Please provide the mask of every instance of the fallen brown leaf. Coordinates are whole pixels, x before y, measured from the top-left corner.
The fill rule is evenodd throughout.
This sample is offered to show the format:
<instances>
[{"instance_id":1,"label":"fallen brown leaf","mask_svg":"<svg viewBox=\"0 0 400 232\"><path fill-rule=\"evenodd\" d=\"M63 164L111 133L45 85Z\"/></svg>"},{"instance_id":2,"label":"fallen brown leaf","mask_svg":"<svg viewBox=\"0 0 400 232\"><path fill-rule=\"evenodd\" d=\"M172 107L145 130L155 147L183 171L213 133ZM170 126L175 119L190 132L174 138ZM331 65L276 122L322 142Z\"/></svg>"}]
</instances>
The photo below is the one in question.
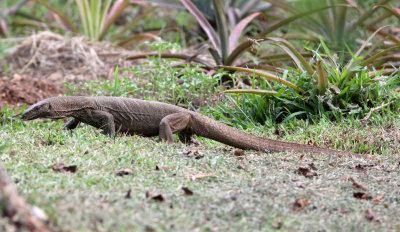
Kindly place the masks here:
<instances>
[{"instance_id":1,"label":"fallen brown leaf","mask_svg":"<svg viewBox=\"0 0 400 232\"><path fill-rule=\"evenodd\" d=\"M126 199L130 199L131 197L131 189L129 189L126 194L125 197Z\"/></svg>"},{"instance_id":2,"label":"fallen brown leaf","mask_svg":"<svg viewBox=\"0 0 400 232\"><path fill-rule=\"evenodd\" d=\"M311 201L307 199L296 199L292 206L292 210L299 210L306 206L310 204Z\"/></svg>"},{"instance_id":3,"label":"fallen brown leaf","mask_svg":"<svg viewBox=\"0 0 400 232\"><path fill-rule=\"evenodd\" d=\"M203 174L199 174L193 175L189 178L193 181L197 179L208 178L208 177L212 178L216 178L216 176L214 174L210 173L207 173Z\"/></svg>"},{"instance_id":4,"label":"fallen brown leaf","mask_svg":"<svg viewBox=\"0 0 400 232\"><path fill-rule=\"evenodd\" d=\"M376 198L372 200L373 203L378 204L384 201L383 199L384 195L384 193L381 193L381 194L376 197Z\"/></svg>"},{"instance_id":5,"label":"fallen brown leaf","mask_svg":"<svg viewBox=\"0 0 400 232\"><path fill-rule=\"evenodd\" d=\"M279 229L277 230L281 229L282 225L283 225L283 223L279 221L275 221L273 225L271 226L275 229Z\"/></svg>"},{"instance_id":6,"label":"fallen brown leaf","mask_svg":"<svg viewBox=\"0 0 400 232\"><path fill-rule=\"evenodd\" d=\"M360 199L368 200L372 199L372 197L365 193L361 192L354 192L353 195L355 198Z\"/></svg>"},{"instance_id":7,"label":"fallen brown leaf","mask_svg":"<svg viewBox=\"0 0 400 232\"><path fill-rule=\"evenodd\" d=\"M193 193L190 189L186 187L182 187L183 192L184 190L184 195L187 196L192 196L193 194Z\"/></svg>"},{"instance_id":8,"label":"fallen brown leaf","mask_svg":"<svg viewBox=\"0 0 400 232\"><path fill-rule=\"evenodd\" d=\"M66 166L65 167L64 163L55 163L57 164L53 164L51 168L52 170L62 173L66 172L70 172L75 173L77 171L77 167L76 165Z\"/></svg>"},{"instance_id":9,"label":"fallen brown leaf","mask_svg":"<svg viewBox=\"0 0 400 232\"><path fill-rule=\"evenodd\" d=\"M169 171L168 170L168 167L159 165L156 165L155 170L159 171L160 170L164 171L165 172Z\"/></svg>"},{"instance_id":10,"label":"fallen brown leaf","mask_svg":"<svg viewBox=\"0 0 400 232\"><path fill-rule=\"evenodd\" d=\"M244 150L236 149L234 151L234 155L237 156L244 156L246 154Z\"/></svg>"},{"instance_id":11,"label":"fallen brown leaf","mask_svg":"<svg viewBox=\"0 0 400 232\"><path fill-rule=\"evenodd\" d=\"M355 169L359 171L365 171L366 168L375 166L375 164L356 164L354 168Z\"/></svg>"},{"instance_id":12,"label":"fallen brown leaf","mask_svg":"<svg viewBox=\"0 0 400 232\"><path fill-rule=\"evenodd\" d=\"M189 157L194 157L195 159L199 159L204 157L203 153L201 153L201 152L197 150L195 151L190 150L188 151L183 151L183 154L187 155Z\"/></svg>"},{"instance_id":13,"label":"fallen brown leaf","mask_svg":"<svg viewBox=\"0 0 400 232\"><path fill-rule=\"evenodd\" d=\"M315 176L317 176L319 175L315 172L314 172L307 168L300 167L296 172L296 173L304 176L308 178L311 178Z\"/></svg>"},{"instance_id":14,"label":"fallen brown leaf","mask_svg":"<svg viewBox=\"0 0 400 232\"><path fill-rule=\"evenodd\" d=\"M352 182L354 187L362 189L366 191L367 189L365 186L354 177L349 177L349 178L348 180Z\"/></svg>"},{"instance_id":15,"label":"fallen brown leaf","mask_svg":"<svg viewBox=\"0 0 400 232\"><path fill-rule=\"evenodd\" d=\"M321 168L313 163L312 163L307 165L313 170L318 170Z\"/></svg>"},{"instance_id":16,"label":"fallen brown leaf","mask_svg":"<svg viewBox=\"0 0 400 232\"><path fill-rule=\"evenodd\" d=\"M248 170L249 166L247 164L240 162L237 167L238 169L247 170Z\"/></svg>"},{"instance_id":17,"label":"fallen brown leaf","mask_svg":"<svg viewBox=\"0 0 400 232\"><path fill-rule=\"evenodd\" d=\"M118 176L130 175L133 174L133 170L129 168L122 168L124 169L120 169L117 173Z\"/></svg>"},{"instance_id":18,"label":"fallen brown leaf","mask_svg":"<svg viewBox=\"0 0 400 232\"><path fill-rule=\"evenodd\" d=\"M151 193L148 191L146 193L146 198L152 200L160 202L164 201L164 199L162 195L161 194Z\"/></svg>"},{"instance_id":19,"label":"fallen brown leaf","mask_svg":"<svg viewBox=\"0 0 400 232\"><path fill-rule=\"evenodd\" d=\"M376 222L380 224L382 223L382 220L381 220L376 217L371 209L367 209L366 212L366 219L372 221Z\"/></svg>"}]
</instances>

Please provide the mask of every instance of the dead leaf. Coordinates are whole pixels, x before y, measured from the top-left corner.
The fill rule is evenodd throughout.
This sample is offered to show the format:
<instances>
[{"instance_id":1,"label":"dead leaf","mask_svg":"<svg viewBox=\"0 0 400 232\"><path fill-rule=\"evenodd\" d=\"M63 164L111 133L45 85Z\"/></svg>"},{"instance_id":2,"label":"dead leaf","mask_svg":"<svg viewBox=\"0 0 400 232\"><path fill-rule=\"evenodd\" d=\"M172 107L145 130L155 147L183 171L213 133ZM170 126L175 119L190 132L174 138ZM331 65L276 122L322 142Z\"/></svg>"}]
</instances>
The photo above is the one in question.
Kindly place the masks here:
<instances>
[{"instance_id":1,"label":"dead leaf","mask_svg":"<svg viewBox=\"0 0 400 232\"><path fill-rule=\"evenodd\" d=\"M313 170L318 170L321 168L313 163L312 163L307 165Z\"/></svg>"},{"instance_id":2,"label":"dead leaf","mask_svg":"<svg viewBox=\"0 0 400 232\"><path fill-rule=\"evenodd\" d=\"M376 165L374 164L356 164L354 168L355 169L359 171L365 171L366 168L373 167Z\"/></svg>"},{"instance_id":3,"label":"dead leaf","mask_svg":"<svg viewBox=\"0 0 400 232\"><path fill-rule=\"evenodd\" d=\"M156 231L153 227L146 225L145 228L145 232L155 232Z\"/></svg>"},{"instance_id":4,"label":"dead leaf","mask_svg":"<svg viewBox=\"0 0 400 232\"><path fill-rule=\"evenodd\" d=\"M367 189L365 186L354 177L349 177L349 178L348 180L352 182L354 187L362 189L366 191Z\"/></svg>"},{"instance_id":5,"label":"dead leaf","mask_svg":"<svg viewBox=\"0 0 400 232\"><path fill-rule=\"evenodd\" d=\"M339 179L346 181L348 181L350 178L350 176L346 175L343 176Z\"/></svg>"},{"instance_id":6,"label":"dead leaf","mask_svg":"<svg viewBox=\"0 0 400 232\"><path fill-rule=\"evenodd\" d=\"M204 157L203 153L202 153L199 151L198 150L194 151L190 150L191 151L183 151L183 154L187 155L189 157L194 157L195 159L199 159Z\"/></svg>"},{"instance_id":7,"label":"dead leaf","mask_svg":"<svg viewBox=\"0 0 400 232\"><path fill-rule=\"evenodd\" d=\"M193 193L190 189L186 187L182 187L183 192L184 190L184 195L187 196L192 196L193 194Z\"/></svg>"},{"instance_id":8,"label":"dead leaf","mask_svg":"<svg viewBox=\"0 0 400 232\"><path fill-rule=\"evenodd\" d=\"M70 172L75 173L77 171L77 167L76 165L66 166L65 167L64 163L55 163L57 164L53 164L51 168L52 170L62 173L66 172Z\"/></svg>"},{"instance_id":9,"label":"dead leaf","mask_svg":"<svg viewBox=\"0 0 400 232\"><path fill-rule=\"evenodd\" d=\"M125 197L126 199L130 199L131 197L131 189L129 189L126 194Z\"/></svg>"},{"instance_id":10,"label":"dead leaf","mask_svg":"<svg viewBox=\"0 0 400 232\"><path fill-rule=\"evenodd\" d=\"M117 173L118 176L130 175L133 174L133 170L129 168L122 168L124 169L120 169Z\"/></svg>"},{"instance_id":11,"label":"dead leaf","mask_svg":"<svg viewBox=\"0 0 400 232\"><path fill-rule=\"evenodd\" d=\"M234 151L234 156L242 156L246 155L245 151L244 150L236 149Z\"/></svg>"},{"instance_id":12,"label":"dead leaf","mask_svg":"<svg viewBox=\"0 0 400 232\"><path fill-rule=\"evenodd\" d=\"M384 193L381 193L381 194L376 197L376 198L372 200L373 203L378 204L384 201L383 199L384 195Z\"/></svg>"},{"instance_id":13,"label":"dead leaf","mask_svg":"<svg viewBox=\"0 0 400 232\"><path fill-rule=\"evenodd\" d=\"M371 209L367 209L366 212L366 219L372 221L376 222L380 224L382 223L382 220L381 220L376 217Z\"/></svg>"},{"instance_id":14,"label":"dead leaf","mask_svg":"<svg viewBox=\"0 0 400 232\"><path fill-rule=\"evenodd\" d=\"M208 177L212 178L216 178L216 176L214 174L210 173L207 173L203 174L199 174L193 175L189 178L193 181L195 181L197 179L208 178Z\"/></svg>"},{"instance_id":15,"label":"dead leaf","mask_svg":"<svg viewBox=\"0 0 400 232\"><path fill-rule=\"evenodd\" d=\"M300 167L296 172L296 173L304 176L308 178L314 178L312 177L317 176L319 175L315 172L314 172L307 168Z\"/></svg>"},{"instance_id":16,"label":"dead leaf","mask_svg":"<svg viewBox=\"0 0 400 232\"><path fill-rule=\"evenodd\" d=\"M296 199L296 201L294 202L292 206L292 210L299 210L310 204L311 201L307 199Z\"/></svg>"},{"instance_id":17,"label":"dead leaf","mask_svg":"<svg viewBox=\"0 0 400 232\"><path fill-rule=\"evenodd\" d=\"M340 213L345 214L348 212L346 208L343 207L339 209Z\"/></svg>"},{"instance_id":18,"label":"dead leaf","mask_svg":"<svg viewBox=\"0 0 400 232\"><path fill-rule=\"evenodd\" d=\"M277 230L281 229L282 225L283 225L283 223L279 221L275 221L273 225L271 226L275 229L279 229Z\"/></svg>"},{"instance_id":19,"label":"dead leaf","mask_svg":"<svg viewBox=\"0 0 400 232\"><path fill-rule=\"evenodd\" d=\"M368 200L372 199L372 197L365 193L361 192L355 192L354 191L353 196L358 199Z\"/></svg>"},{"instance_id":20,"label":"dead leaf","mask_svg":"<svg viewBox=\"0 0 400 232\"><path fill-rule=\"evenodd\" d=\"M249 166L247 164L240 162L237 167L238 169L247 170L248 170Z\"/></svg>"},{"instance_id":21,"label":"dead leaf","mask_svg":"<svg viewBox=\"0 0 400 232\"><path fill-rule=\"evenodd\" d=\"M146 193L146 198L152 200L160 202L163 202L164 200L163 196L161 194L151 193L148 191Z\"/></svg>"},{"instance_id":22,"label":"dead leaf","mask_svg":"<svg viewBox=\"0 0 400 232\"><path fill-rule=\"evenodd\" d=\"M165 172L169 171L168 170L168 167L159 165L156 165L155 170L159 171L160 170L164 171Z\"/></svg>"}]
</instances>

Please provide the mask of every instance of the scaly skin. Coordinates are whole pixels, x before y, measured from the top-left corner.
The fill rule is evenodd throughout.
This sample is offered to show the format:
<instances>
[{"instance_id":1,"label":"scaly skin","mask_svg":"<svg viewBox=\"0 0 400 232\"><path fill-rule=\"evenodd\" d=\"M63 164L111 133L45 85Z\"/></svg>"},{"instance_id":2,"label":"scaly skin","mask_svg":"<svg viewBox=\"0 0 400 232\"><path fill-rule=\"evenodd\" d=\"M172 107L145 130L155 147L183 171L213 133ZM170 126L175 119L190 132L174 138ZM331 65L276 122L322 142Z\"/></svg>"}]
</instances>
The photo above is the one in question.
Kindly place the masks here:
<instances>
[{"instance_id":1,"label":"scaly skin","mask_svg":"<svg viewBox=\"0 0 400 232\"><path fill-rule=\"evenodd\" d=\"M177 133L182 141L191 141L193 134L215 140L222 143L238 148L272 152L304 152L324 154L345 155L349 155L362 156L348 152L295 143L279 141L251 135L240 130L233 128L197 113L177 106L159 102L148 101L130 98L108 97L92 97L72 96L70 97L56 97L43 100L29 107L20 117L24 120L32 120L38 118L59 118L72 117L74 118L63 126L67 129L73 129L81 122L103 129L104 133L111 135L117 132L121 133L142 135L143 136L155 136L159 135L160 139L173 144L173 134Z\"/></svg>"}]
</instances>

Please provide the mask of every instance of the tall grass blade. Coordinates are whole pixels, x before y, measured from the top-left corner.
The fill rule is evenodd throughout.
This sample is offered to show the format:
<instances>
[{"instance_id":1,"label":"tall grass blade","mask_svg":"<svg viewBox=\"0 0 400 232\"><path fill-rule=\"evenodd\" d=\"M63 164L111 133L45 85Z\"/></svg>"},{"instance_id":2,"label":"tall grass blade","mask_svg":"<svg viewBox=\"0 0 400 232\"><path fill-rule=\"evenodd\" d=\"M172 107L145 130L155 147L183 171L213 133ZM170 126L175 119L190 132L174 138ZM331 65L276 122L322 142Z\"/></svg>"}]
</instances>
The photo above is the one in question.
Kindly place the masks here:
<instances>
[{"instance_id":1,"label":"tall grass blade","mask_svg":"<svg viewBox=\"0 0 400 232\"><path fill-rule=\"evenodd\" d=\"M317 72L318 74L317 79L317 83L319 94L322 95L325 93L327 88L328 88L328 84L327 73L324 68L323 65L323 61L321 60L320 59L317 63Z\"/></svg>"},{"instance_id":2,"label":"tall grass blade","mask_svg":"<svg viewBox=\"0 0 400 232\"><path fill-rule=\"evenodd\" d=\"M314 70L309 62L302 56L300 52L298 52L296 48L287 41L283 39L279 38L270 37L265 39L277 42L287 48L283 50L288 53L288 55L292 57L294 60L298 60L298 61L305 69L310 76L313 76L315 71ZM297 64L300 69L302 67L298 64ZM280 46L281 48L283 47L281 46Z\"/></svg>"},{"instance_id":3,"label":"tall grass blade","mask_svg":"<svg viewBox=\"0 0 400 232\"><path fill-rule=\"evenodd\" d=\"M328 6L328 7L319 8L295 15L277 22L272 25L267 29L261 32L255 39L261 39L268 34L300 18L305 17L314 13L325 10L331 8L332 8L332 6ZM248 50L253 44L254 43L250 40L246 40L248 41L243 42L236 47L230 54L226 62L226 65L232 65L237 58L244 52Z\"/></svg>"},{"instance_id":4,"label":"tall grass blade","mask_svg":"<svg viewBox=\"0 0 400 232\"><path fill-rule=\"evenodd\" d=\"M377 8L380 7L385 9L389 11L389 12L400 20L400 8L391 7L383 5L378 5L373 8Z\"/></svg>"},{"instance_id":5,"label":"tall grass blade","mask_svg":"<svg viewBox=\"0 0 400 232\"><path fill-rule=\"evenodd\" d=\"M266 95L274 95L278 93L279 92L274 91L264 90L248 89L230 89L232 90L227 90L223 92L226 93L236 93L240 94L247 93L251 94Z\"/></svg>"},{"instance_id":6,"label":"tall grass blade","mask_svg":"<svg viewBox=\"0 0 400 232\"><path fill-rule=\"evenodd\" d=\"M249 73L254 75L255 74L263 77L268 80L278 82L290 87L300 92L303 92L303 90L292 83L276 76L274 75L261 70L251 69L239 67L229 66L221 66L222 68L239 71Z\"/></svg>"},{"instance_id":7,"label":"tall grass blade","mask_svg":"<svg viewBox=\"0 0 400 232\"><path fill-rule=\"evenodd\" d=\"M135 17L132 21L125 25L124 26L121 30L117 32L112 36L111 41L115 41L119 39L123 34L132 28L141 20L156 9L156 7L151 7L147 9L139 15Z\"/></svg>"},{"instance_id":8,"label":"tall grass blade","mask_svg":"<svg viewBox=\"0 0 400 232\"><path fill-rule=\"evenodd\" d=\"M225 62L228 56L229 44L228 24L227 21L223 3L222 0L213 0L213 3L216 16L217 25L217 29L219 36L221 48L222 63L226 63Z\"/></svg>"},{"instance_id":9,"label":"tall grass blade","mask_svg":"<svg viewBox=\"0 0 400 232\"><path fill-rule=\"evenodd\" d=\"M42 5L57 15L62 19L64 23L68 25L68 28L72 31L76 33L78 32L78 30L69 19L68 17L67 17L62 13L53 7L45 1L41 0L33 0Z\"/></svg>"}]
</instances>

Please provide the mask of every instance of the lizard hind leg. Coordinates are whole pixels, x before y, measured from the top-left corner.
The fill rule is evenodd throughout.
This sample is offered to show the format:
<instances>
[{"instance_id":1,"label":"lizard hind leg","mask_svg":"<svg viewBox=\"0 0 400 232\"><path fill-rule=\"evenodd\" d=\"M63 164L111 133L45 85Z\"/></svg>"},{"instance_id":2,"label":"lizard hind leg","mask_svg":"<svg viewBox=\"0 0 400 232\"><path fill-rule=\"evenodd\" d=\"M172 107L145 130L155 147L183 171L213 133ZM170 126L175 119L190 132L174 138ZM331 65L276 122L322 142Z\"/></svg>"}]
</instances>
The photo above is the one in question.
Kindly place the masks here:
<instances>
[{"instance_id":1,"label":"lizard hind leg","mask_svg":"<svg viewBox=\"0 0 400 232\"><path fill-rule=\"evenodd\" d=\"M165 116L161 121L159 125L159 136L161 140L166 142L169 143L173 143L174 141L173 134L182 132L183 131L187 130L187 127L190 121L190 114L182 112L178 113L176 113Z\"/></svg>"}]
</instances>

